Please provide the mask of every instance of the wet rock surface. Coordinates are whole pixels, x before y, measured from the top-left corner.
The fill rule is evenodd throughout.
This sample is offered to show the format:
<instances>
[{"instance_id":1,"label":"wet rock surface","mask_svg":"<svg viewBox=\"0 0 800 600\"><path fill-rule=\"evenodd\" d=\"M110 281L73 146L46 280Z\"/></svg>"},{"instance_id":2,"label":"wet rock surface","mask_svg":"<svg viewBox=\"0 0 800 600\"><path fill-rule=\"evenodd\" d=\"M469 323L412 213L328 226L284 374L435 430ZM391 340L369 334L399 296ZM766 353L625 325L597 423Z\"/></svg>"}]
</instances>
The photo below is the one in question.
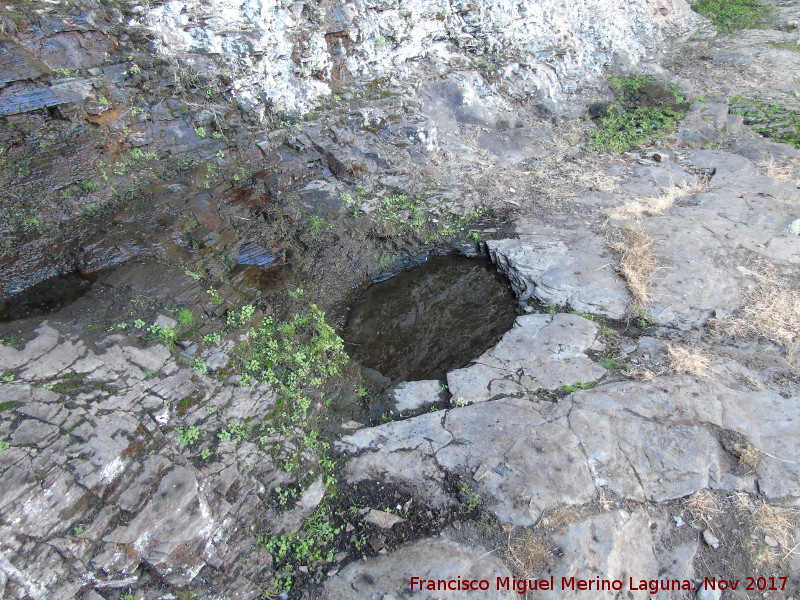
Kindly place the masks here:
<instances>
[{"instance_id":1,"label":"wet rock surface","mask_svg":"<svg viewBox=\"0 0 800 600\"><path fill-rule=\"evenodd\" d=\"M152 572L167 586L192 587L203 569L215 571L234 556L251 556L253 565L242 564L210 586L222 597L255 598L269 582L269 555L255 543L248 531L260 518L261 478L281 480L283 475L263 460L254 461L257 450L253 445L220 444L207 460L199 458L212 433L226 423L269 411L276 399L270 391L223 390L215 381L169 363L170 353L163 345L145 351L108 340L105 349L86 344L44 323L33 340L19 350L1 347L4 368L21 370L20 381L3 384L3 436L12 443L2 454L3 499L3 552L6 563L5 593L11 597L74 598L89 586L101 592L131 587ZM180 440L181 427L202 427L204 440L186 453ZM188 397L211 407L184 410L180 401ZM30 560L39 567L17 568ZM159 373L154 379L147 372Z\"/></svg>"}]
</instances>

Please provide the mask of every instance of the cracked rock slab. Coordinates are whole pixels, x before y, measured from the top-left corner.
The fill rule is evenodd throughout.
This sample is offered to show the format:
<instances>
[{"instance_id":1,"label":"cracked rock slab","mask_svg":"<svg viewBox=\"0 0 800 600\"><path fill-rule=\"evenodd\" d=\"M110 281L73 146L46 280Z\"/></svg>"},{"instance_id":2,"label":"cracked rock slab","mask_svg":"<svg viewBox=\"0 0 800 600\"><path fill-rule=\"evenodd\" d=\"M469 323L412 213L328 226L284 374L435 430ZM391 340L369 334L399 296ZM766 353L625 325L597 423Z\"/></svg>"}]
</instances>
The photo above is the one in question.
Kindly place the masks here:
<instances>
[{"instance_id":1,"label":"cracked rock slab","mask_svg":"<svg viewBox=\"0 0 800 600\"><path fill-rule=\"evenodd\" d=\"M459 577L465 579L487 579L490 583L489 591L477 593L484 600L508 600L519 597L514 591L495 590L496 577L511 577L509 569L497 558L480 547L469 547L444 538L430 538L402 547L387 555L352 563L326 582L322 597L326 600L378 599L394 597L412 600L455 599L465 597L464 592L442 591L431 592L417 588L410 590L411 578L455 580Z\"/></svg>"},{"instance_id":2,"label":"cracked rock slab","mask_svg":"<svg viewBox=\"0 0 800 600\"><path fill-rule=\"evenodd\" d=\"M623 586L621 596L633 600L647 600L651 597L646 590L629 589L631 578L636 586L640 580L669 579L691 580L695 575L689 563L676 560L674 556L658 557L654 551L655 541L654 531L665 529L663 522L653 521L643 509L632 512L621 509L599 514L568 524L554 539L560 550L557 563L547 572L561 582L562 577L589 580L596 578L603 580L620 580ZM557 584L556 590L536 591L536 598L543 600L578 600L586 597L587 592L567 589L561 590ZM686 597L683 592L663 591L657 597L678 600ZM612 597L614 592L607 592L597 596ZM687 554L682 547L676 554ZM688 553L693 557L694 551L688 547ZM662 567L666 562L669 566L665 571Z\"/></svg>"},{"instance_id":3,"label":"cracked rock slab","mask_svg":"<svg viewBox=\"0 0 800 600\"><path fill-rule=\"evenodd\" d=\"M625 318L631 300L624 283L613 269L614 258L606 246L604 238L589 231L565 231L549 229L539 225L525 223L518 225L518 230L526 232L517 239L509 239L486 242L489 253L501 272L507 275L515 291L523 303L531 298L547 305L568 306L580 312L586 312L613 319Z\"/></svg>"},{"instance_id":4,"label":"cracked rock slab","mask_svg":"<svg viewBox=\"0 0 800 600\"><path fill-rule=\"evenodd\" d=\"M444 473L451 472L472 477L486 505L501 521L517 525L535 524L545 510L560 505L582 504L594 499L598 489L605 488L625 498L641 501L662 501L680 498L702 489L760 491L768 497L776 499L800 498L800 436L797 432L800 408L795 401L774 392L741 392L716 382L687 376L660 377L648 382L618 382L571 394L558 403L536 403L514 397L489 401L442 412L361 430L342 439L338 448L355 456L348 462L348 481L384 478L409 487L426 502L444 498ZM761 460L753 472L746 471L720 441L725 430L740 434L760 452Z\"/></svg>"},{"instance_id":5,"label":"cracked rock slab","mask_svg":"<svg viewBox=\"0 0 800 600\"><path fill-rule=\"evenodd\" d=\"M585 355L588 350L602 350L603 344L597 339L599 331L595 324L577 315L571 314L537 314L518 317L514 326L495 346L486 352L470 366L450 372L447 377L448 386L456 404L467 404L510 396L526 397L543 389L553 389L578 382L593 382L603 377L608 371Z\"/></svg>"}]
</instances>

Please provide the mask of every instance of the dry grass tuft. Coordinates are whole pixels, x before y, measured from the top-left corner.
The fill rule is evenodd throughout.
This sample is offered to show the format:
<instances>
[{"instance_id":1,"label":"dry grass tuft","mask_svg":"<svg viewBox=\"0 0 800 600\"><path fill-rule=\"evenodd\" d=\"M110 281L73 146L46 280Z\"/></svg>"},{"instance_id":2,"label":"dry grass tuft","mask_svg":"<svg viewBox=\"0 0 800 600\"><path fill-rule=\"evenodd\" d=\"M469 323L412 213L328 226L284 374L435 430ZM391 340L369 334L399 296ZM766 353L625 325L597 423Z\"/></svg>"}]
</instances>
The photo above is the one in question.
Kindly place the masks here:
<instances>
[{"instance_id":1,"label":"dry grass tuft","mask_svg":"<svg viewBox=\"0 0 800 600\"><path fill-rule=\"evenodd\" d=\"M688 373L699 377L707 375L710 365L709 357L701 352L682 347L670 345L666 349L667 359L671 369L679 373Z\"/></svg>"},{"instance_id":2,"label":"dry grass tuft","mask_svg":"<svg viewBox=\"0 0 800 600\"><path fill-rule=\"evenodd\" d=\"M761 267L759 272L739 266L739 271L755 279L755 285L745 292L745 305L736 315L722 319L713 319L709 324L714 328L734 338L760 337L785 347L787 360L792 364L798 364L798 342L800 342L800 292L791 286L789 282L777 276L773 267L766 265Z\"/></svg>"},{"instance_id":3,"label":"dry grass tuft","mask_svg":"<svg viewBox=\"0 0 800 600\"><path fill-rule=\"evenodd\" d=\"M708 525L713 521L715 517L723 513L723 509L722 504L716 494L707 490L701 490L694 493L686 499L684 505L686 509L695 519Z\"/></svg>"},{"instance_id":4,"label":"dry grass tuft","mask_svg":"<svg viewBox=\"0 0 800 600\"><path fill-rule=\"evenodd\" d=\"M800 515L796 509L790 509L771 506L762 500L755 509L752 516L753 525L757 532L761 534L764 544L759 543L756 548L755 557L757 561L769 564L776 564L797 553L798 544L795 540L795 531L798 525L798 519Z\"/></svg>"},{"instance_id":5,"label":"dry grass tuft","mask_svg":"<svg viewBox=\"0 0 800 600\"><path fill-rule=\"evenodd\" d=\"M738 461L740 465L753 469L757 467L761 461L762 453L758 448L748 443L740 452Z\"/></svg>"},{"instance_id":6,"label":"dry grass tuft","mask_svg":"<svg viewBox=\"0 0 800 600\"><path fill-rule=\"evenodd\" d=\"M512 568L519 578L530 579L538 577L547 564L550 554L547 548L537 536L531 530L525 530L520 533L509 532L508 542L506 550L506 556Z\"/></svg>"},{"instance_id":7,"label":"dry grass tuft","mask_svg":"<svg viewBox=\"0 0 800 600\"><path fill-rule=\"evenodd\" d=\"M771 155L768 160L757 163L758 170L765 176L782 180L800 186L800 164L796 165L788 164L778 164Z\"/></svg>"},{"instance_id":8,"label":"dry grass tuft","mask_svg":"<svg viewBox=\"0 0 800 600\"><path fill-rule=\"evenodd\" d=\"M616 266L618 273L626 280L628 289L636 302L642 304L648 303L650 298L650 285L654 274L658 266L652 251L653 240L642 231L629 226L624 226L612 231L609 237L609 246L621 255Z\"/></svg>"},{"instance_id":9,"label":"dry grass tuft","mask_svg":"<svg viewBox=\"0 0 800 600\"><path fill-rule=\"evenodd\" d=\"M627 377L634 380L644 382L650 381L662 373L656 372L646 367L640 366L635 366L622 373Z\"/></svg>"},{"instance_id":10,"label":"dry grass tuft","mask_svg":"<svg viewBox=\"0 0 800 600\"><path fill-rule=\"evenodd\" d=\"M680 199L701 192L708 183L698 180L692 183L686 182L678 185L674 184L666 188L661 188L661 196L629 201L622 206L611 209L607 212L608 218L622 220L638 219L644 216L658 216L662 214Z\"/></svg>"},{"instance_id":11,"label":"dry grass tuft","mask_svg":"<svg viewBox=\"0 0 800 600\"><path fill-rule=\"evenodd\" d=\"M586 506L557 506L548 511L540 520L537 526L546 529L551 529L558 530L585 517L588 513Z\"/></svg>"}]
</instances>

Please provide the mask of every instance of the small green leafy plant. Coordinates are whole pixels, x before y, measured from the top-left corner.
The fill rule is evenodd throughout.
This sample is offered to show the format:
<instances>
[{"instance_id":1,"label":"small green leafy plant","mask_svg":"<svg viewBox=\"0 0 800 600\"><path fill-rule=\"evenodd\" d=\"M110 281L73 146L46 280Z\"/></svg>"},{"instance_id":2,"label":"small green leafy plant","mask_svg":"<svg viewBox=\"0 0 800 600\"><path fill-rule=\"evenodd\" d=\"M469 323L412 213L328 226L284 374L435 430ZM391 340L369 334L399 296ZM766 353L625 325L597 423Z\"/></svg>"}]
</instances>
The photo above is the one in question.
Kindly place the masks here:
<instances>
[{"instance_id":1,"label":"small green leafy plant","mask_svg":"<svg viewBox=\"0 0 800 600\"><path fill-rule=\"evenodd\" d=\"M189 427L178 428L179 436L179 440L180 444L184 447L189 446L197 442L200 436L200 429L196 426L189 426Z\"/></svg>"},{"instance_id":2,"label":"small green leafy plant","mask_svg":"<svg viewBox=\"0 0 800 600\"><path fill-rule=\"evenodd\" d=\"M260 325L249 330L247 339L240 347L238 353L238 363L243 385L256 381L270 386L277 392L282 404L288 406L292 420L300 420L310 407L312 390L322 385L327 378L340 375L343 367L348 360L343 341L326 321L324 313L314 304L310 304L304 312L296 314L288 321L277 322L271 317L265 318Z\"/></svg>"}]
</instances>

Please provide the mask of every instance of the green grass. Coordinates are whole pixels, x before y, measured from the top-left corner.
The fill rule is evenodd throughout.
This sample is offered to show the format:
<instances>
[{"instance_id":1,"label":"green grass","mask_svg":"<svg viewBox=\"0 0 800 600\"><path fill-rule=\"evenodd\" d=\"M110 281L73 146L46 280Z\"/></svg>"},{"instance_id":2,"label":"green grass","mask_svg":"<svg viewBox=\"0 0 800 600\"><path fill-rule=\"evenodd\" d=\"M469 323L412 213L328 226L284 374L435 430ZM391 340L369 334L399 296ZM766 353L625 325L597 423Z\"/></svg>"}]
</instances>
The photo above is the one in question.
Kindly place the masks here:
<instances>
[{"instance_id":1,"label":"green grass","mask_svg":"<svg viewBox=\"0 0 800 600\"><path fill-rule=\"evenodd\" d=\"M791 50L796 52L800 52L800 43L794 42L775 42L770 45L774 48L779 49L784 49Z\"/></svg>"},{"instance_id":2,"label":"green grass","mask_svg":"<svg viewBox=\"0 0 800 600\"><path fill-rule=\"evenodd\" d=\"M671 108L646 107L630 107L619 104L613 104L609 109L607 114L600 119L598 130L591 135L590 146L592 150L622 153L632 148L656 143L666 135L675 130L680 122L682 115Z\"/></svg>"},{"instance_id":3,"label":"green grass","mask_svg":"<svg viewBox=\"0 0 800 600\"><path fill-rule=\"evenodd\" d=\"M641 92L643 88L655 82L655 78L649 75L617 76L611 75L608 79L611 86L615 93L629 101L633 101Z\"/></svg>"},{"instance_id":4,"label":"green grass","mask_svg":"<svg viewBox=\"0 0 800 600\"><path fill-rule=\"evenodd\" d=\"M732 97L730 111L734 114L743 115L745 124L753 127L759 134L775 141L789 144L800 149L800 114L777 104L768 104L761 101L739 97Z\"/></svg>"},{"instance_id":5,"label":"green grass","mask_svg":"<svg viewBox=\"0 0 800 600\"><path fill-rule=\"evenodd\" d=\"M177 320L180 325L187 328L191 328L196 325L196 319L190 309L186 308L180 308L175 314Z\"/></svg>"},{"instance_id":6,"label":"green grass","mask_svg":"<svg viewBox=\"0 0 800 600\"><path fill-rule=\"evenodd\" d=\"M593 382L577 382L571 385L565 385L561 387L562 392L571 393L578 391L590 389L594 387L597 384Z\"/></svg>"},{"instance_id":7,"label":"green grass","mask_svg":"<svg viewBox=\"0 0 800 600\"><path fill-rule=\"evenodd\" d=\"M477 208L466 214L458 214L448 207L442 207L435 198L429 198L427 192L423 191L415 195L394 193L381 200L375 213L376 219L391 226L395 234L401 236L412 233L422 236L426 244L443 239L468 237L475 232L470 229L471 225L486 213L484 208Z\"/></svg>"},{"instance_id":8,"label":"green grass","mask_svg":"<svg viewBox=\"0 0 800 600\"><path fill-rule=\"evenodd\" d=\"M617 100L608 106L598 121L598 129L591 134L589 144L590 150L621 153L634 148L656 143L677 128L683 115L678 106L686 104L687 99L673 86L667 86L665 98L648 98L644 88L657 82L654 77L647 75L632 75L628 76L609 76L609 84Z\"/></svg>"},{"instance_id":9,"label":"green grass","mask_svg":"<svg viewBox=\"0 0 800 600\"><path fill-rule=\"evenodd\" d=\"M753 0L699 0L691 4L692 8L700 14L709 17L720 33L727 33L750 28L756 28L764 24L770 14L767 7Z\"/></svg>"},{"instance_id":10,"label":"green grass","mask_svg":"<svg viewBox=\"0 0 800 600\"><path fill-rule=\"evenodd\" d=\"M308 221L310 232L312 237L318 238L321 232L322 227L324 223L323 219L317 216L311 216Z\"/></svg>"},{"instance_id":11,"label":"green grass","mask_svg":"<svg viewBox=\"0 0 800 600\"><path fill-rule=\"evenodd\" d=\"M629 365L620 362L612 358L608 357L605 357L600 360L601 365L608 370L619 370L626 371L630 369Z\"/></svg>"}]
</instances>

